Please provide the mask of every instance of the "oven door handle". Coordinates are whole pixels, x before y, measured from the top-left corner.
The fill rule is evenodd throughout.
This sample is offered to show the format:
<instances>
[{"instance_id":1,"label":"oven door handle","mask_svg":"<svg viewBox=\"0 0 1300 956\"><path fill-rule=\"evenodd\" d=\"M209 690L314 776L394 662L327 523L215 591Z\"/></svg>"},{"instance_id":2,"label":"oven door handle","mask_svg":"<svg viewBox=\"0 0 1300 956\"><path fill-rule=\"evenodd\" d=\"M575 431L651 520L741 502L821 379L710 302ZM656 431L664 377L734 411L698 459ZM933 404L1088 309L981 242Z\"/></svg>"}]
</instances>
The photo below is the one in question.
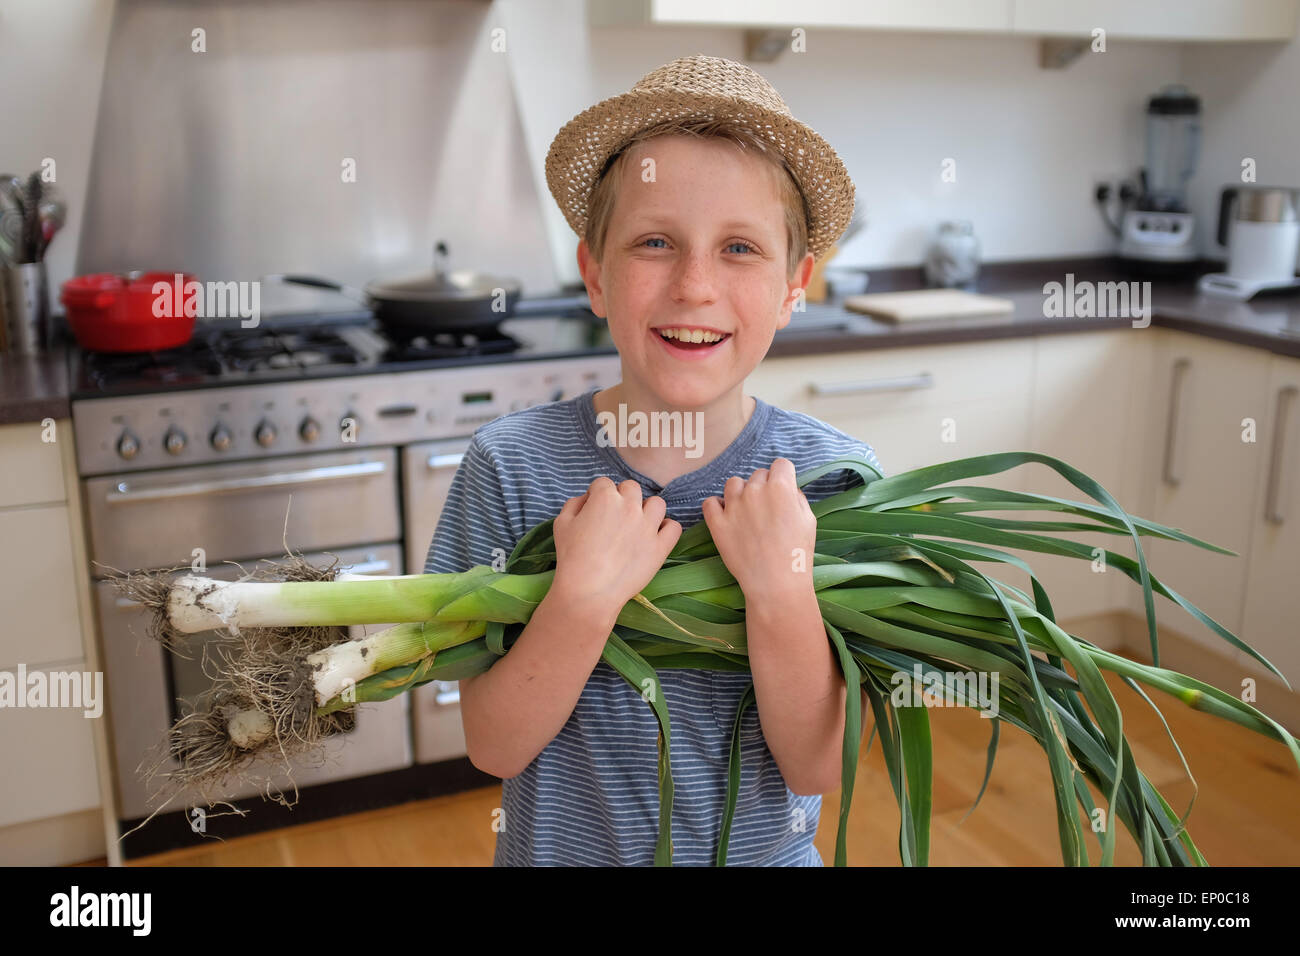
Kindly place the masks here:
<instances>
[{"instance_id":1,"label":"oven door handle","mask_svg":"<svg viewBox=\"0 0 1300 956\"><path fill-rule=\"evenodd\" d=\"M373 461L238 478L149 487L132 487L128 481L119 482L114 489L106 494L105 499L110 504L148 500L188 497L214 493L221 493L362 477L381 474L388 469L384 461Z\"/></svg>"}]
</instances>

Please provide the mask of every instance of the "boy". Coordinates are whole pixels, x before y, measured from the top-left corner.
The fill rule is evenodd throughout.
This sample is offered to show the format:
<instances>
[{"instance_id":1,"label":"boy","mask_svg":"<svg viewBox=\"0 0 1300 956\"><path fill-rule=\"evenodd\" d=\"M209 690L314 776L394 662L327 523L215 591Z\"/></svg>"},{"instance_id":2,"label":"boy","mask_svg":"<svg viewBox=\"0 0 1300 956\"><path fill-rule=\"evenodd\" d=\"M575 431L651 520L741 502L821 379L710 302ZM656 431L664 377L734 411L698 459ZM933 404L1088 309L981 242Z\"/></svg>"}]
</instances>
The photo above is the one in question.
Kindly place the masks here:
<instances>
[{"instance_id":1,"label":"boy","mask_svg":"<svg viewBox=\"0 0 1300 956\"><path fill-rule=\"evenodd\" d=\"M853 189L840 161L819 136L793 119L773 88L742 64L710 57L687 57L647 74L636 87L579 115L558 134L547 160L548 183L580 240L577 257L595 314L607 318L621 361L622 381L612 388L506 415L478 429L452 484L424 571L462 571L510 551L528 528L555 515L557 566L551 589L509 651L484 674L459 682L468 757L478 768L505 779L495 865L651 864L658 828L657 725L649 705L600 656L619 611L654 576L686 527L703 518L744 595L751 673L666 668L658 671L672 726L673 865L712 865L724 808L730 743L739 700L752 682L757 700L741 722L742 776L727 860L736 865L823 865L814 843L823 792L839 786L846 688L822 624L810 578L816 523L808 504L859 481L852 472L833 472L799 490L795 474L847 454L875 457L868 446L810 417L781 410L743 394L743 381L767 352L776 329L785 326L819 256L839 237L853 209ZM597 416L618 415L668 411L697 417L702 446L615 448Z\"/></svg>"}]
</instances>

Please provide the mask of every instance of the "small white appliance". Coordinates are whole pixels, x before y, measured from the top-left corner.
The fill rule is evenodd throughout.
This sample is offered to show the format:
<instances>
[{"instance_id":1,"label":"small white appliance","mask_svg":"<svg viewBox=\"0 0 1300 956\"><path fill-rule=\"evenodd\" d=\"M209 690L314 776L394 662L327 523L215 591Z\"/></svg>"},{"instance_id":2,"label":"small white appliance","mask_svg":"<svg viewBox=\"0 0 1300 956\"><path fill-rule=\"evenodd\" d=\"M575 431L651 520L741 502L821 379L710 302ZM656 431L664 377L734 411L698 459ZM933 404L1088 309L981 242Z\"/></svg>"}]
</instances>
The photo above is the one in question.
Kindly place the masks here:
<instances>
[{"instance_id":1,"label":"small white appliance","mask_svg":"<svg viewBox=\"0 0 1300 956\"><path fill-rule=\"evenodd\" d=\"M1228 272L1208 274L1201 277L1197 287L1205 294L1245 301L1264 289L1299 288L1300 280L1296 275L1297 255L1300 250L1300 189L1288 187L1252 186L1227 187L1221 193L1217 232L1219 244L1229 248Z\"/></svg>"},{"instance_id":2,"label":"small white appliance","mask_svg":"<svg viewBox=\"0 0 1300 956\"><path fill-rule=\"evenodd\" d=\"M1189 267L1199 259L1194 216L1187 210L1186 185L1195 170L1200 136L1200 102L1184 85L1167 85L1148 100L1146 112L1146 163L1141 173L1141 189L1132 208L1126 208L1122 218L1118 255L1132 265L1181 270Z\"/></svg>"}]
</instances>

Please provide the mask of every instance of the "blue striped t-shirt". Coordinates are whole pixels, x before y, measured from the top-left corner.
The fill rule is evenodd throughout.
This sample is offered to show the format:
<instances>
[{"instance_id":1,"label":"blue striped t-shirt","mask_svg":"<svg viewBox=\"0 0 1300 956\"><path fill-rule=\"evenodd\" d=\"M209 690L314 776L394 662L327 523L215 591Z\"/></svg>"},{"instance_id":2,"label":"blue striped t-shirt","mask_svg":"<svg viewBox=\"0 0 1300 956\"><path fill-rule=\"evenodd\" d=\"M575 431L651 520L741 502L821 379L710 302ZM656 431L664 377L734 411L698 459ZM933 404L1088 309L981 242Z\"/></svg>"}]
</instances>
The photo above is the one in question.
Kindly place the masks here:
<instances>
[{"instance_id":1,"label":"blue striped t-shirt","mask_svg":"<svg viewBox=\"0 0 1300 956\"><path fill-rule=\"evenodd\" d=\"M777 408L759 399L743 431L718 457L663 487L629 467L614 448L600 444L592 389L581 396L510 413L478 428L454 477L428 553L424 573L458 572L492 563L495 548L508 555L527 530L558 513L568 499L582 495L597 477L638 481L645 494L664 497L667 516L687 528L702 519L703 499L722 495L726 479L771 466L775 457L789 458L798 473L852 454L879 466L871 447L810 416ZM649 706L624 678L602 660L596 665L564 727L520 775L503 780L503 814L493 865L651 865L658 833L658 724ZM671 767L675 788L672 813L673 865L713 865L724 811L731 738L740 699L753 681L750 673L664 668L658 671L671 725ZM741 778L727 857L728 865L823 865L813 842L823 798L790 792L763 736L756 706L750 706L741 724ZM861 481L846 469L823 476L802 489L810 501L826 497Z\"/></svg>"}]
</instances>

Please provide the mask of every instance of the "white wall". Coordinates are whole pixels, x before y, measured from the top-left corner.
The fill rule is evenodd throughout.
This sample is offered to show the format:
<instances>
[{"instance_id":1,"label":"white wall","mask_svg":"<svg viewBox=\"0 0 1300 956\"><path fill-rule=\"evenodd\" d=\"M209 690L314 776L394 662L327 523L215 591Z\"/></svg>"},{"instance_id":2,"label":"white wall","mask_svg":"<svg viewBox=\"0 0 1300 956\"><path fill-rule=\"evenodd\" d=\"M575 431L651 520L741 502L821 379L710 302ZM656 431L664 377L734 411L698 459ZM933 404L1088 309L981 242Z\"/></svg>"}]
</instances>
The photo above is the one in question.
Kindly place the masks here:
<instances>
[{"instance_id":1,"label":"white wall","mask_svg":"<svg viewBox=\"0 0 1300 956\"><path fill-rule=\"evenodd\" d=\"M1188 47L1183 55L1184 82L1201 97L1205 118L1200 166L1192 184L1192 208L1205 224L1202 249L1206 254L1224 255L1214 238L1220 188L1241 182L1243 158L1255 159L1257 184L1300 187L1300 39L1284 44L1257 43L1236 45Z\"/></svg>"},{"instance_id":2,"label":"white wall","mask_svg":"<svg viewBox=\"0 0 1300 956\"><path fill-rule=\"evenodd\" d=\"M777 88L795 115L822 133L845 161L869 219L867 228L839 251L837 265L914 265L922 259L931 230L944 218L971 218L988 260L1107 254L1114 243L1090 200L1094 177L1132 175L1143 161L1145 100L1163 84L1179 80L1182 50L1177 43L1112 43L1106 53L1086 54L1063 71L1039 69L1037 40L1017 37L810 31L806 54L787 53L774 64L751 64ZM551 140L565 122L598 100L628 90L643 74L679 56L702 53L744 61L740 30L699 28L588 28L584 0L540 4L526 0L497 0L495 6L513 42L512 60L531 159L542 197L549 199L542 168ZM565 282L578 280L573 255L577 241L551 200L547 212ZM957 160L957 183L944 184L939 166L946 156Z\"/></svg>"},{"instance_id":3,"label":"white wall","mask_svg":"<svg viewBox=\"0 0 1300 956\"><path fill-rule=\"evenodd\" d=\"M54 158L57 177L54 186L68 205L68 217L63 229L51 242L46 259L53 312L63 311L57 301L59 286L74 274L75 258L86 202L86 191L106 53L115 0L79 0L75 2L52 2L48 0L0 0L0 85L5 99L0 115L0 171L25 176L38 169L45 158Z\"/></svg>"}]
</instances>

